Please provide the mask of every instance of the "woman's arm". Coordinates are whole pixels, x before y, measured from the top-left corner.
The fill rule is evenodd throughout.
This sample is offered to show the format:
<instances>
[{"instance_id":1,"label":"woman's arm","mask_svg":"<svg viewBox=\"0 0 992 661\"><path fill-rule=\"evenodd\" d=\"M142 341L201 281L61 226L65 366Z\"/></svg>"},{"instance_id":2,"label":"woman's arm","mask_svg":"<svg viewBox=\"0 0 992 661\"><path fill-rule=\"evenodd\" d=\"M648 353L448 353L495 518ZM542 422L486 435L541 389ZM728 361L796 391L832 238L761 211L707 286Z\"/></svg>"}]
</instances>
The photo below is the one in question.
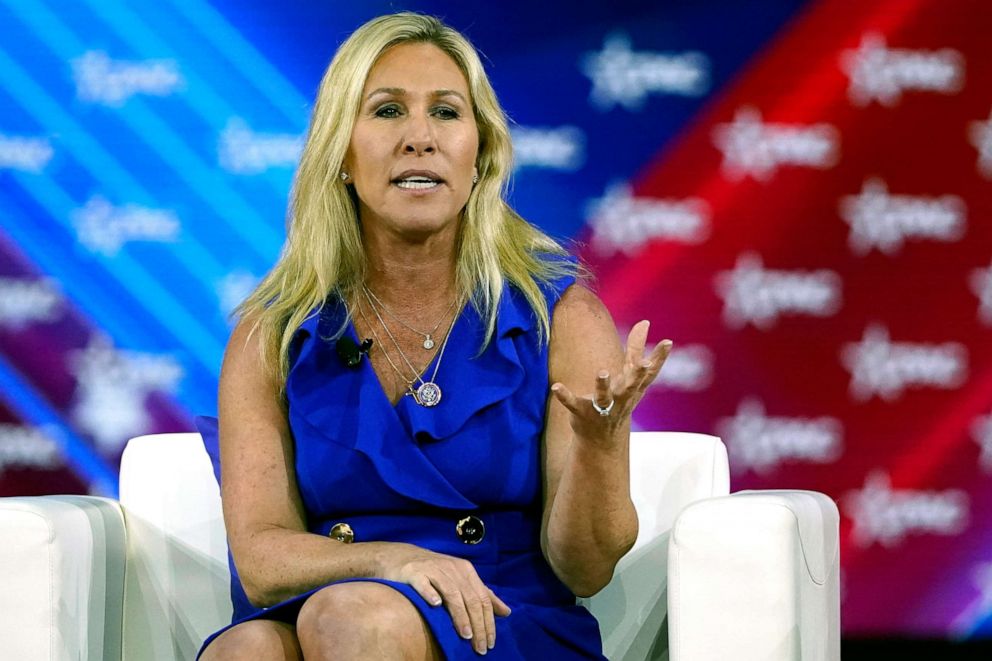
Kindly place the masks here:
<instances>
[{"instance_id":1,"label":"woman's arm","mask_svg":"<svg viewBox=\"0 0 992 661\"><path fill-rule=\"evenodd\" d=\"M626 353L621 348L615 327L605 306L591 291L575 284L562 295L553 315L549 365L553 394L549 401L544 447L544 515L542 525L542 551L559 578L578 596L592 596L611 580L616 562L634 545L638 530L637 517L630 496L629 463L630 413L658 372L672 344L661 342L649 356L643 355L648 323L640 322L631 332ZM600 405L615 401L608 417L599 415L592 407L593 396Z\"/></svg>"},{"instance_id":2,"label":"woman's arm","mask_svg":"<svg viewBox=\"0 0 992 661\"><path fill-rule=\"evenodd\" d=\"M330 538L306 533L305 515L295 478L293 444L285 414L279 403L278 386L261 367L257 334L249 336L250 324L243 321L235 328L226 350L220 378L218 413L222 477L222 502L229 543L246 595L257 606L269 606L325 582L339 578L372 576L374 572L369 545L346 545Z\"/></svg>"}]
</instances>

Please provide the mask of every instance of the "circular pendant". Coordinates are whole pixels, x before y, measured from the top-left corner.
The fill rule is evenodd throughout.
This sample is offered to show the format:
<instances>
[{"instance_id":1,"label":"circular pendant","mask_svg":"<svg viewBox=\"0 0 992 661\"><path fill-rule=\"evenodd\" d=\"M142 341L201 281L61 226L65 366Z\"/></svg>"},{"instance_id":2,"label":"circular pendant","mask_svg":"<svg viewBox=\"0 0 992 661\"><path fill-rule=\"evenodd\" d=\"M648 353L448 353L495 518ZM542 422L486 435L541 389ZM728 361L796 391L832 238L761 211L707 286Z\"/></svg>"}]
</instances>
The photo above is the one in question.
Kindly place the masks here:
<instances>
[{"instance_id":1,"label":"circular pendant","mask_svg":"<svg viewBox=\"0 0 992 661\"><path fill-rule=\"evenodd\" d=\"M432 407L437 405L441 399L442 394L439 386L432 382L428 381L419 386L416 392L416 399L419 404L425 407Z\"/></svg>"},{"instance_id":2,"label":"circular pendant","mask_svg":"<svg viewBox=\"0 0 992 661\"><path fill-rule=\"evenodd\" d=\"M435 345L434 340L428 335L424 341L423 344L424 349L428 350L432 349Z\"/></svg>"}]
</instances>

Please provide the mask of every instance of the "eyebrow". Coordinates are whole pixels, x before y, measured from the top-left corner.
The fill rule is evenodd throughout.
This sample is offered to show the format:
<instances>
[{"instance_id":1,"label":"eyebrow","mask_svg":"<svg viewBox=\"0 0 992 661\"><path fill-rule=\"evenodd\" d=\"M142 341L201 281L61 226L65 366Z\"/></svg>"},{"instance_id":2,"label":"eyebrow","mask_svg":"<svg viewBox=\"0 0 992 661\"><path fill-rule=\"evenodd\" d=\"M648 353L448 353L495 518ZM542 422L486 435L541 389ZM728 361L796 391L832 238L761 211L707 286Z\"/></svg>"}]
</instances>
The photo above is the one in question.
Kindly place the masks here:
<instances>
[{"instance_id":1,"label":"eyebrow","mask_svg":"<svg viewBox=\"0 0 992 661\"><path fill-rule=\"evenodd\" d=\"M378 94L385 94L402 97L407 94L406 90L399 88L378 88L367 95L367 100ZM432 92L431 97L438 98L448 96L453 96L457 97L467 104L465 97L459 91L448 89L440 89Z\"/></svg>"}]
</instances>

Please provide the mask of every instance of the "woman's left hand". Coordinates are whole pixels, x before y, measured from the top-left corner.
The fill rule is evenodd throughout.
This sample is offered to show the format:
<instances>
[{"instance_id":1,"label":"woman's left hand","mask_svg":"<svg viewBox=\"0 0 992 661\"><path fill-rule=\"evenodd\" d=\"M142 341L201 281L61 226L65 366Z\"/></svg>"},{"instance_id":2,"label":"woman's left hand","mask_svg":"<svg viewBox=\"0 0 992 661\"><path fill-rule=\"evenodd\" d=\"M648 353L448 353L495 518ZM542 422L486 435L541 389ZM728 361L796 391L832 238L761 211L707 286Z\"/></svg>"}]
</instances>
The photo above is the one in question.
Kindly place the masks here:
<instances>
[{"instance_id":1,"label":"woman's left hand","mask_svg":"<svg viewBox=\"0 0 992 661\"><path fill-rule=\"evenodd\" d=\"M643 320L632 328L628 337L621 375L614 376L604 369L599 372L594 393L577 397L563 383L557 382L550 387L558 401L569 410L571 427L574 433L581 438L608 443L613 442L616 430L629 421L631 413L644 394L648 386L654 381L671 350L672 344L671 340L663 340L645 357L645 350L649 321Z\"/></svg>"}]
</instances>

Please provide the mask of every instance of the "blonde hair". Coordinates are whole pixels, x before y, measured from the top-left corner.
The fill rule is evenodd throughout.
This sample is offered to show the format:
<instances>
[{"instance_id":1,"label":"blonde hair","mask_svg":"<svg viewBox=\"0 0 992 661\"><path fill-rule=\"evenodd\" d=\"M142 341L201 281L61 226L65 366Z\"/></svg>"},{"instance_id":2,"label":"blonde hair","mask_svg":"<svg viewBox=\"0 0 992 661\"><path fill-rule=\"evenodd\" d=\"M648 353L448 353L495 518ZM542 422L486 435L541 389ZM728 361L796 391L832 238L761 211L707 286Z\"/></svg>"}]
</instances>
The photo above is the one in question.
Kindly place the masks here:
<instances>
[{"instance_id":1,"label":"blonde hair","mask_svg":"<svg viewBox=\"0 0 992 661\"><path fill-rule=\"evenodd\" d=\"M518 288L536 315L544 342L550 338L550 316L538 283L577 273L577 266L556 256L568 255L558 243L515 213L504 200L512 167L512 146L506 116L497 100L476 50L464 36L432 16L404 12L375 18L358 28L339 48L322 78L291 196L287 238L277 263L233 314L252 321L252 333L258 332L263 364L276 375L282 388L289 368L289 346L296 329L335 291L349 301L364 281L367 267L353 194L338 176L346 154L369 70L386 50L401 43L421 42L435 45L455 61L467 79L479 135L478 180L463 210L457 246L456 286L465 300L470 300L487 324L486 344L493 334L499 300L506 280Z\"/></svg>"}]
</instances>

